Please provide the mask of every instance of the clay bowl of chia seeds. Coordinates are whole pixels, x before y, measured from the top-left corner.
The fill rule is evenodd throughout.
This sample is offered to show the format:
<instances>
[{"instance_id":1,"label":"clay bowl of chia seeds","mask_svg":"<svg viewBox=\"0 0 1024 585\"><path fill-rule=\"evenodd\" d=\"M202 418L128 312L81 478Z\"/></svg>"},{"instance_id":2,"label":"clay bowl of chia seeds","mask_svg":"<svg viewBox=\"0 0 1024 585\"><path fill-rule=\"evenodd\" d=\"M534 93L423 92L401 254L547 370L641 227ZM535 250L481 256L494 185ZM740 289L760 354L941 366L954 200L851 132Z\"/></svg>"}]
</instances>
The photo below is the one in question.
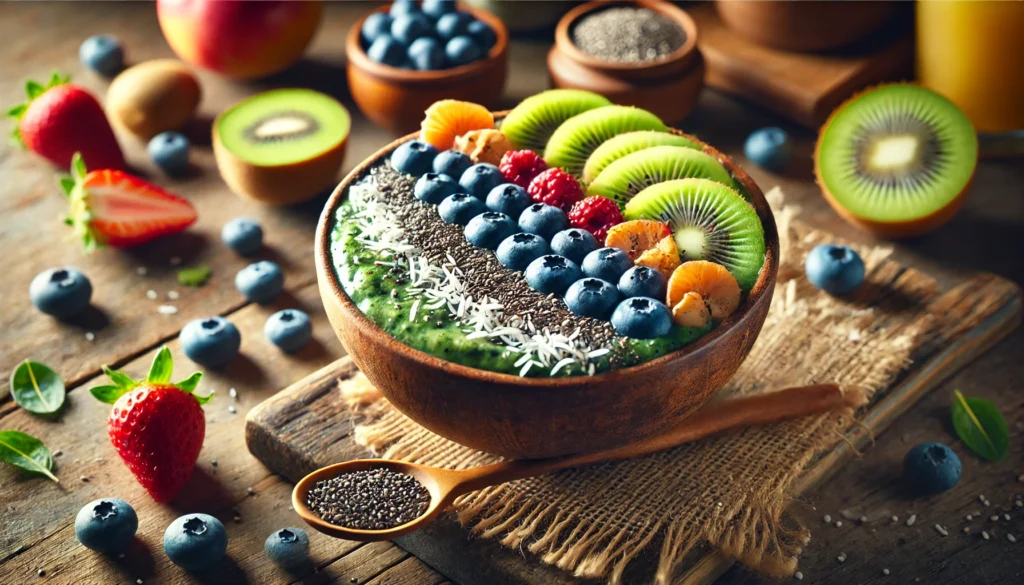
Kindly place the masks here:
<instances>
[{"instance_id":1,"label":"clay bowl of chia seeds","mask_svg":"<svg viewBox=\"0 0 1024 585\"><path fill-rule=\"evenodd\" d=\"M371 382L404 414L438 435L471 447L510 458L537 458L603 450L634 442L666 430L710 400L731 378L749 352L766 318L776 281L779 259L778 235L770 207L758 186L733 160L690 135L710 155L720 161L746 191L763 226L767 253L759 276L740 307L699 340L645 362L597 374L554 377L524 377L461 365L413 348L395 339L371 320L345 292L336 268L332 240L338 210L348 196L349 188L371 174L400 145L418 137L414 133L389 144L354 169L332 193L321 216L317 232L315 250L319 289L331 324L348 353ZM505 113L494 114L499 121Z\"/></svg>"},{"instance_id":2,"label":"clay bowl of chia seeds","mask_svg":"<svg viewBox=\"0 0 1024 585\"><path fill-rule=\"evenodd\" d=\"M669 124L679 123L691 112L704 85L704 60L697 46L698 30L695 22L689 14L671 3L652 0L609 1L598 0L580 5L565 15L556 27L555 42L548 55L548 69L553 85L558 88L584 89L603 95L615 103L640 107L653 112Z\"/></svg>"}]
</instances>

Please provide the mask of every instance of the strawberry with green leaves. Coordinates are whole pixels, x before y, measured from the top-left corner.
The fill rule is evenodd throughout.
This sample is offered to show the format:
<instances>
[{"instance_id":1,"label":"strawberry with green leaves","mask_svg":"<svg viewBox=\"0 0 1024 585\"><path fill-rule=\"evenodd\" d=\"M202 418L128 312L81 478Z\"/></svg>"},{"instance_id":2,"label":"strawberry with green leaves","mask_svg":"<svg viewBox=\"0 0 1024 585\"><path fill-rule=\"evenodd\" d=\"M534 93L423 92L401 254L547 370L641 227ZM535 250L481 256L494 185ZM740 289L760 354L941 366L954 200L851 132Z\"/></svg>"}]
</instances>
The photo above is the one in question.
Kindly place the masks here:
<instances>
[{"instance_id":1,"label":"strawberry with green leaves","mask_svg":"<svg viewBox=\"0 0 1024 585\"><path fill-rule=\"evenodd\" d=\"M80 87L69 83L69 78L55 72L45 86L33 80L26 83L27 102L11 108L6 114L18 121L12 137L29 150L49 160L62 169L68 168L75 153L80 152L90 167L98 169L114 169L123 170L126 166L124 157L101 105L92 95Z\"/></svg>"},{"instance_id":2,"label":"strawberry with green leaves","mask_svg":"<svg viewBox=\"0 0 1024 585\"><path fill-rule=\"evenodd\" d=\"M75 154L71 164L71 176L61 178L61 186L70 203L70 212L64 223L70 224L89 252L102 245L124 248L142 244L159 237L181 232L197 220L198 215L191 203L152 184L122 171L106 169L88 171L82 157Z\"/></svg>"},{"instance_id":3,"label":"strawberry with green leaves","mask_svg":"<svg viewBox=\"0 0 1024 585\"><path fill-rule=\"evenodd\" d=\"M113 406L108 422L108 434L117 452L140 483L157 502L167 502L177 495L191 475L205 437L205 418L201 405L212 399L212 394L201 396L193 393L203 374L197 372L188 378L176 383L170 383L173 367L170 351L165 346L157 353L146 380L136 381L124 374L104 367L104 371L112 381L112 385L95 387L90 390L94 397Z\"/></svg>"}]
</instances>

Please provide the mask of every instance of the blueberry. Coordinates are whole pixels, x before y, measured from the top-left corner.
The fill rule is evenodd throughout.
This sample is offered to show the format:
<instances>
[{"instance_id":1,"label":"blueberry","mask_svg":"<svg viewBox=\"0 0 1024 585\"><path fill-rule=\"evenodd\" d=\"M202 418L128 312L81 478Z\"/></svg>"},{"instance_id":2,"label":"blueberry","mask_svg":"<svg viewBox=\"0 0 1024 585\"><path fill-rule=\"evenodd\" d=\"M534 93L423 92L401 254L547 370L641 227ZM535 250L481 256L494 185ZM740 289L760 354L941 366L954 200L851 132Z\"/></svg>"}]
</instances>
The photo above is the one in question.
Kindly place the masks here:
<instances>
[{"instance_id":1,"label":"blueberry","mask_svg":"<svg viewBox=\"0 0 1024 585\"><path fill-rule=\"evenodd\" d=\"M219 368L225 366L238 354L241 342L241 334L234 324L219 316L204 318L191 321L185 325L179 336L180 343L185 354L189 359L207 368Z\"/></svg>"},{"instance_id":2,"label":"blueberry","mask_svg":"<svg viewBox=\"0 0 1024 585\"><path fill-rule=\"evenodd\" d=\"M407 53L410 62L415 69L423 71L443 69L445 56L443 48L436 39L424 37L416 39L410 46Z\"/></svg>"},{"instance_id":3,"label":"blueberry","mask_svg":"<svg viewBox=\"0 0 1024 585\"><path fill-rule=\"evenodd\" d=\"M413 41L431 34L433 30L432 24L425 16L419 13L413 13L394 17L391 27L391 36L398 42L407 47L411 45Z\"/></svg>"},{"instance_id":4,"label":"blueberry","mask_svg":"<svg viewBox=\"0 0 1024 585\"><path fill-rule=\"evenodd\" d=\"M439 214L444 222L466 226L472 219L486 211L486 207L483 201L466 193L457 193L448 197L441 202L438 207Z\"/></svg>"},{"instance_id":5,"label":"blueberry","mask_svg":"<svg viewBox=\"0 0 1024 585\"><path fill-rule=\"evenodd\" d=\"M486 198L486 206L492 211L500 212L505 214L517 221L523 211L532 204L532 199L523 188L517 185L508 183L494 187L488 194Z\"/></svg>"},{"instance_id":6,"label":"blueberry","mask_svg":"<svg viewBox=\"0 0 1024 585\"><path fill-rule=\"evenodd\" d=\"M501 242L516 232L516 224L508 215L497 212L489 211L478 215L469 221L465 228L466 239L475 246L495 251Z\"/></svg>"},{"instance_id":7,"label":"blueberry","mask_svg":"<svg viewBox=\"0 0 1024 585\"><path fill-rule=\"evenodd\" d=\"M198 513L182 516L172 522L164 532L163 543L165 552L173 563L189 571L198 571L212 567L222 559L226 552L228 541L226 530L221 522L213 516Z\"/></svg>"},{"instance_id":8,"label":"blueberry","mask_svg":"<svg viewBox=\"0 0 1024 585\"><path fill-rule=\"evenodd\" d=\"M749 135L744 146L744 152L747 158L755 164L770 171L779 172L785 169L792 157L793 146L788 134L780 128L774 127L770 127L757 130Z\"/></svg>"},{"instance_id":9,"label":"blueberry","mask_svg":"<svg viewBox=\"0 0 1024 585\"><path fill-rule=\"evenodd\" d=\"M458 36L467 34L469 25L473 21L473 17L467 12L461 11L442 15L437 21L435 28L437 36L443 41L448 41Z\"/></svg>"},{"instance_id":10,"label":"blueberry","mask_svg":"<svg viewBox=\"0 0 1024 585\"><path fill-rule=\"evenodd\" d=\"M496 42L496 34L490 26L483 22L478 20L474 20L468 25L467 30L468 35L480 46L483 52L487 52L493 47Z\"/></svg>"},{"instance_id":11,"label":"blueberry","mask_svg":"<svg viewBox=\"0 0 1024 585\"><path fill-rule=\"evenodd\" d=\"M572 260L578 264L582 262L586 255L598 248L598 243L595 237L588 231L576 228L572 228L556 233L551 240L551 248L553 253L564 256Z\"/></svg>"},{"instance_id":12,"label":"blueberry","mask_svg":"<svg viewBox=\"0 0 1024 585\"><path fill-rule=\"evenodd\" d=\"M817 288L833 295L842 295L850 293L857 289L863 282L865 274L865 266L859 255L849 247L827 244L815 246L808 254L805 261L805 271L810 282Z\"/></svg>"},{"instance_id":13,"label":"blueberry","mask_svg":"<svg viewBox=\"0 0 1024 585\"><path fill-rule=\"evenodd\" d=\"M583 271L588 277L600 278L609 282L617 283L621 277L633 264L628 255L621 248L607 247L595 250L586 255L581 265Z\"/></svg>"},{"instance_id":14,"label":"blueberry","mask_svg":"<svg viewBox=\"0 0 1024 585\"><path fill-rule=\"evenodd\" d=\"M672 325L672 317L666 305L655 299L647 297L634 297L621 301L611 315L611 322L617 333L624 336L639 339L652 339L664 336L670 332Z\"/></svg>"},{"instance_id":15,"label":"blueberry","mask_svg":"<svg viewBox=\"0 0 1024 585\"><path fill-rule=\"evenodd\" d=\"M138 518L133 508L123 500L115 498L105 498L92 501L83 507L78 513L75 520L75 536L85 547L102 553L111 554L124 551L131 542L138 528Z\"/></svg>"},{"instance_id":16,"label":"blueberry","mask_svg":"<svg viewBox=\"0 0 1024 585\"><path fill-rule=\"evenodd\" d=\"M394 18L405 15L417 14L420 13L420 8L418 3L414 0L395 0L390 7L389 12L390 16Z\"/></svg>"},{"instance_id":17,"label":"blueberry","mask_svg":"<svg viewBox=\"0 0 1024 585\"><path fill-rule=\"evenodd\" d=\"M123 69L124 52L117 38L110 35L98 35L87 38L79 47L79 58L84 66L106 77L113 77Z\"/></svg>"},{"instance_id":18,"label":"blueberry","mask_svg":"<svg viewBox=\"0 0 1024 585\"><path fill-rule=\"evenodd\" d=\"M566 291L564 300L569 309L575 314L586 317L607 320L620 301L620 294L614 285L601 279L588 277L576 281Z\"/></svg>"},{"instance_id":19,"label":"blueberry","mask_svg":"<svg viewBox=\"0 0 1024 585\"><path fill-rule=\"evenodd\" d=\"M284 274L276 263L265 260L261 260L248 265L237 273L235 279L235 284L238 291L250 301L263 304L273 301L284 289Z\"/></svg>"},{"instance_id":20,"label":"blueberry","mask_svg":"<svg viewBox=\"0 0 1024 585\"><path fill-rule=\"evenodd\" d=\"M918 493L925 494L943 492L953 487L960 480L962 469L962 464L956 453L946 445L936 442L918 444L908 452L904 460L904 478L912 489Z\"/></svg>"},{"instance_id":21,"label":"blueberry","mask_svg":"<svg viewBox=\"0 0 1024 585\"><path fill-rule=\"evenodd\" d=\"M647 266L632 266L618 280L617 285L619 292L625 297L649 297L658 299L665 298L667 287L667 280L661 272Z\"/></svg>"},{"instance_id":22,"label":"blueberry","mask_svg":"<svg viewBox=\"0 0 1024 585\"><path fill-rule=\"evenodd\" d=\"M422 0L421 9L424 13L432 18L437 19L446 14L455 12L456 8L456 0Z\"/></svg>"},{"instance_id":23,"label":"blueberry","mask_svg":"<svg viewBox=\"0 0 1024 585\"><path fill-rule=\"evenodd\" d=\"M464 153L454 150L446 150L437 155L433 162L433 172L447 175L457 181L462 177L463 173L473 165L472 159Z\"/></svg>"},{"instance_id":24,"label":"blueberry","mask_svg":"<svg viewBox=\"0 0 1024 585\"><path fill-rule=\"evenodd\" d=\"M366 46L370 45L378 38L383 35L390 35L390 29L392 22L391 16L385 13L380 12L376 12L369 15L364 21L361 28L361 37Z\"/></svg>"},{"instance_id":25,"label":"blueberry","mask_svg":"<svg viewBox=\"0 0 1024 585\"><path fill-rule=\"evenodd\" d=\"M437 148L427 143L419 140L412 140L401 145L393 152L390 158L391 164L397 171L417 177L431 171L434 159L438 154Z\"/></svg>"},{"instance_id":26,"label":"blueberry","mask_svg":"<svg viewBox=\"0 0 1024 585\"><path fill-rule=\"evenodd\" d=\"M266 322L264 328L264 334L272 343L287 353L294 353L306 346L312 337L312 326L309 316L303 311L296 309L284 309L271 315Z\"/></svg>"},{"instance_id":27,"label":"blueberry","mask_svg":"<svg viewBox=\"0 0 1024 585\"><path fill-rule=\"evenodd\" d=\"M181 175L188 169L190 141L180 132L167 131L156 135L149 142L147 146L147 152L158 168L168 175L173 176Z\"/></svg>"},{"instance_id":28,"label":"blueberry","mask_svg":"<svg viewBox=\"0 0 1024 585\"><path fill-rule=\"evenodd\" d=\"M466 192L484 201L493 188L505 182L504 178L497 166L486 163L479 163L468 168L462 175L459 180L460 184Z\"/></svg>"},{"instance_id":29,"label":"blueberry","mask_svg":"<svg viewBox=\"0 0 1024 585\"><path fill-rule=\"evenodd\" d=\"M542 237L546 240L550 240L555 234L569 227L569 222L565 213L558 208L544 204L537 203L526 208L520 216L518 221L519 229L524 232L536 234Z\"/></svg>"},{"instance_id":30,"label":"blueberry","mask_svg":"<svg viewBox=\"0 0 1024 585\"><path fill-rule=\"evenodd\" d=\"M404 46L389 35L381 35L376 38L369 47L366 52L368 58L375 62L394 67L399 67L406 61L406 50Z\"/></svg>"},{"instance_id":31,"label":"blueberry","mask_svg":"<svg viewBox=\"0 0 1024 585\"><path fill-rule=\"evenodd\" d=\"M470 36L462 35L449 40L445 46L445 56L448 62L455 66L464 65L480 59L484 52L482 48Z\"/></svg>"},{"instance_id":32,"label":"blueberry","mask_svg":"<svg viewBox=\"0 0 1024 585\"><path fill-rule=\"evenodd\" d=\"M503 240L496 250L496 255L500 263L507 268L519 271L524 271L533 260L550 253L547 242L538 235L526 233L517 233Z\"/></svg>"},{"instance_id":33,"label":"blueberry","mask_svg":"<svg viewBox=\"0 0 1024 585\"><path fill-rule=\"evenodd\" d=\"M262 247L263 237L263 231L258 221L250 218L235 218L226 223L222 229L221 238L225 245L241 256L251 256L259 252Z\"/></svg>"},{"instance_id":34,"label":"blueberry","mask_svg":"<svg viewBox=\"0 0 1024 585\"><path fill-rule=\"evenodd\" d=\"M561 296L569 287L573 283L581 278L582 272L577 264L565 257L551 254L543 256L531 262L526 268L525 277L529 286L540 292L547 294L555 294Z\"/></svg>"},{"instance_id":35,"label":"blueberry","mask_svg":"<svg viewBox=\"0 0 1024 585\"><path fill-rule=\"evenodd\" d=\"M300 568L308 564L309 537L303 529L289 527L271 533L266 540L264 550L267 557L270 561L284 568Z\"/></svg>"},{"instance_id":36,"label":"blueberry","mask_svg":"<svg viewBox=\"0 0 1024 585\"><path fill-rule=\"evenodd\" d=\"M84 274L76 269L68 267L49 269L38 274L30 283L29 294L31 301L39 311L59 319L64 319L72 317L82 312L89 306L93 290L90 282Z\"/></svg>"},{"instance_id":37,"label":"blueberry","mask_svg":"<svg viewBox=\"0 0 1024 585\"><path fill-rule=\"evenodd\" d=\"M441 174L432 173L428 173L421 176L414 185L414 194L417 199L433 204L439 204L447 197L461 191L459 184L449 176Z\"/></svg>"}]
</instances>

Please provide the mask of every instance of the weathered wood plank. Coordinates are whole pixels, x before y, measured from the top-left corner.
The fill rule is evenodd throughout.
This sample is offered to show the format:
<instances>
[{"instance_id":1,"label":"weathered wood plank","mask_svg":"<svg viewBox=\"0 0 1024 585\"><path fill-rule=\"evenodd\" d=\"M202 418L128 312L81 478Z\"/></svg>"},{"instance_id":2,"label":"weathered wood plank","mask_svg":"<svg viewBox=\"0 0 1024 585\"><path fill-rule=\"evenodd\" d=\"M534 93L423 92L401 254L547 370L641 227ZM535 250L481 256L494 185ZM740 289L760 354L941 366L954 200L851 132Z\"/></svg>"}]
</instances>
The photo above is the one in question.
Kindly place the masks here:
<instances>
[{"instance_id":1,"label":"weathered wood plank","mask_svg":"<svg viewBox=\"0 0 1024 585\"><path fill-rule=\"evenodd\" d=\"M435 572L415 558L409 558L371 580L367 585L438 585L446 579Z\"/></svg>"}]
</instances>

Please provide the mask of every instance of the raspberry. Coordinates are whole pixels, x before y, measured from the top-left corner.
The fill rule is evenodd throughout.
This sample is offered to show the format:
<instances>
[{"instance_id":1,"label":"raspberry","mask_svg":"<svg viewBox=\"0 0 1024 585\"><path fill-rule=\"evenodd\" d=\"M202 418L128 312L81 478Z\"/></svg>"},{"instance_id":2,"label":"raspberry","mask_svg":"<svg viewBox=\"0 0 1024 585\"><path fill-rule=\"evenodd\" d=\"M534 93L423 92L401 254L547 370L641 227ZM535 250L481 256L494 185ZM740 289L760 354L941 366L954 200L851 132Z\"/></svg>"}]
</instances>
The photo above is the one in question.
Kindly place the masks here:
<instances>
[{"instance_id":1,"label":"raspberry","mask_svg":"<svg viewBox=\"0 0 1024 585\"><path fill-rule=\"evenodd\" d=\"M613 200L599 196L591 196L576 202L568 213L570 224L573 227L585 230L594 235L598 242L604 243L609 229L623 221L623 216L618 206Z\"/></svg>"},{"instance_id":2,"label":"raspberry","mask_svg":"<svg viewBox=\"0 0 1024 585\"><path fill-rule=\"evenodd\" d=\"M567 212L575 203L583 198L583 192L578 182L573 176L558 168L553 168L545 171L535 177L528 186L527 191L534 201L559 208Z\"/></svg>"},{"instance_id":3,"label":"raspberry","mask_svg":"<svg viewBox=\"0 0 1024 585\"><path fill-rule=\"evenodd\" d=\"M536 176L548 168L546 162L536 153L529 150L520 150L516 151L508 151L502 156L499 167L502 174L508 181L525 189Z\"/></svg>"}]
</instances>

